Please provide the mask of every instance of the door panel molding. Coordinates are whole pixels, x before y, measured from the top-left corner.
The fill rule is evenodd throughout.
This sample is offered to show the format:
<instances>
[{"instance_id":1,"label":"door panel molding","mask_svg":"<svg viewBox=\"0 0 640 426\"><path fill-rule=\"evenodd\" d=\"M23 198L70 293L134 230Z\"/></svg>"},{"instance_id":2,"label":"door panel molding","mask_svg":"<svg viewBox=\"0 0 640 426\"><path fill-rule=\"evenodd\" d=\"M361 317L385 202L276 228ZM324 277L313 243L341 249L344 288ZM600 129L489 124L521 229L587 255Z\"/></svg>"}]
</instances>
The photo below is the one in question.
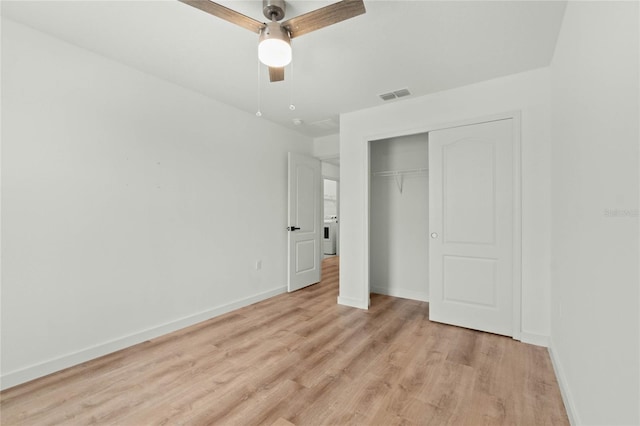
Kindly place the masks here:
<instances>
[{"instance_id":1,"label":"door panel molding","mask_svg":"<svg viewBox=\"0 0 640 426\"><path fill-rule=\"evenodd\" d=\"M513 194L512 120L508 119L429 132L429 232L443 234L440 238L430 238L430 274L429 278L430 302L429 316L431 320L512 336L513 330L512 268L513 258L513 209L511 205Z\"/></svg>"}]
</instances>

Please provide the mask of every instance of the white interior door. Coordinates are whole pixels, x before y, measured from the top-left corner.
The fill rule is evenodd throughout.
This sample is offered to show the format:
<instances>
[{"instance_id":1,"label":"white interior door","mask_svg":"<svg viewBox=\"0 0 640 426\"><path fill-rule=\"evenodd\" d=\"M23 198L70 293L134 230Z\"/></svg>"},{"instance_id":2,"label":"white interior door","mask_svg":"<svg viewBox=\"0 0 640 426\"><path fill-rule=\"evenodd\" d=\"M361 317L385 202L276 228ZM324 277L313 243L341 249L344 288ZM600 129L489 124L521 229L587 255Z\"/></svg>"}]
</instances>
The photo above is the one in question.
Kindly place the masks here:
<instances>
[{"instance_id":1,"label":"white interior door","mask_svg":"<svg viewBox=\"0 0 640 426\"><path fill-rule=\"evenodd\" d=\"M509 336L513 336L513 194L514 196L512 119L502 120L429 132L429 159L430 307L430 320Z\"/></svg>"},{"instance_id":2,"label":"white interior door","mask_svg":"<svg viewBox=\"0 0 640 426\"><path fill-rule=\"evenodd\" d=\"M320 161L310 157L295 153L288 153L288 160L288 279L288 292L294 291L320 281L322 250L321 252L322 222L321 212L322 184Z\"/></svg>"}]
</instances>

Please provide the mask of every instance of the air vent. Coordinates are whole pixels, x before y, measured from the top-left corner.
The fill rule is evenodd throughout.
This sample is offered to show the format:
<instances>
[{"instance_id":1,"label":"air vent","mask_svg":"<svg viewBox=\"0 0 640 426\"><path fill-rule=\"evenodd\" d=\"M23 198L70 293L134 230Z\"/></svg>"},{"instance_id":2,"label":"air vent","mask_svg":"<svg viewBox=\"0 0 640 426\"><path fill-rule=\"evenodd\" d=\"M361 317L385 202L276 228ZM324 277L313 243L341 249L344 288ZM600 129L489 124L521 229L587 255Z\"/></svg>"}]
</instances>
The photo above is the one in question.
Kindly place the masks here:
<instances>
[{"instance_id":1,"label":"air vent","mask_svg":"<svg viewBox=\"0 0 640 426\"><path fill-rule=\"evenodd\" d=\"M403 89L399 89L399 90L387 93L381 94L379 96L382 100L387 101L402 97L408 96L412 93L406 88Z\"/></svg>"}]
</instances>

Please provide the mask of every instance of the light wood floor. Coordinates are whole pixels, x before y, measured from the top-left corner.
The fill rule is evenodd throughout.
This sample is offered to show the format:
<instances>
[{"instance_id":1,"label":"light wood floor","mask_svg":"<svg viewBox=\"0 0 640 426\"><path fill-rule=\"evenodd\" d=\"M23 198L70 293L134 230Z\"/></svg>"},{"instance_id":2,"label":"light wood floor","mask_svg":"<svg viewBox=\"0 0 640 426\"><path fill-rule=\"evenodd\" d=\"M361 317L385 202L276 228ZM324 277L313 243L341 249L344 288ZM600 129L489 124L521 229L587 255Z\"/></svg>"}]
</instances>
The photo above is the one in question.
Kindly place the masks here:
<instances>
[{"instance_id":1,"label":"light wood floor","mask_svg":"<svg viewBox=\"0 0 640 426\"><path fill-rule=\"evenodd\" d=\"M145 425L149 424L294 425L345 424L380 425L406 424L427 425L455 424L460 425L526 425L569 424L547 351L500 336L429 322L427 303L372 294L372 309L365 311L337 305L338 257L324 260L322 283L294 293L282 295L191 327L2 392L0 417L2 425L77 424Z\"/></svg>"}]
</instances>

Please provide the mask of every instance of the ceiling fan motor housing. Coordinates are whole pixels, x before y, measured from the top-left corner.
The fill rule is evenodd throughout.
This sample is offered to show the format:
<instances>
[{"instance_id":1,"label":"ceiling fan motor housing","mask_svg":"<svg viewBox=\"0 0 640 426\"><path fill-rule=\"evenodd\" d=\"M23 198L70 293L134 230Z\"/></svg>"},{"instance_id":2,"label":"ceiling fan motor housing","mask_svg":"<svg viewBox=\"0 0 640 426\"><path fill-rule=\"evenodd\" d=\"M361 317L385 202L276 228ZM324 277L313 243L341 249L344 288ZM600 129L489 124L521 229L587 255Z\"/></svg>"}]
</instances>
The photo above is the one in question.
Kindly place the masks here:
<instances>
[{"instance_id":1,"label":"ceiling fan motor housing","mask_svg":"<svg viewBox=\"0 0 640 426\"><path fill-rule=\"evenodd\" d=\"M285 0L263 0L263 14L267 19L272 20L278 21L284 18L286 9Z\"/></svg>"}]
</instances>

